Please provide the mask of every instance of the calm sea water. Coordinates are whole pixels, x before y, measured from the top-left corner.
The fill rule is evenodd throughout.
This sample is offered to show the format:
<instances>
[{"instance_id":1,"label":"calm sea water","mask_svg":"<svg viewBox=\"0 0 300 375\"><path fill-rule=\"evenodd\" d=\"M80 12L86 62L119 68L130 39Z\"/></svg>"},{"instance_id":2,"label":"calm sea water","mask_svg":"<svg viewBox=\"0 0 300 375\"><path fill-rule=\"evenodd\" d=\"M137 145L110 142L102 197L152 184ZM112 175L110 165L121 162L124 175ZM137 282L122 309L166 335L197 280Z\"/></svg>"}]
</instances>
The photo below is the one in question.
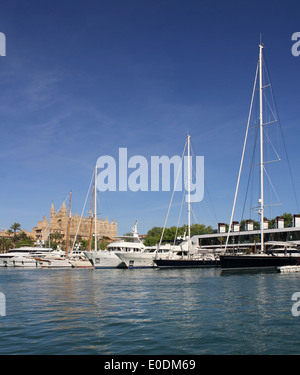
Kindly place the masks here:
<instances>
[{"instance_id":1,"label":"calm sea water","mask_svg":"<svg viewBox=\"0 0 300 375\"><path fill-rule=\"evenodd\" d=\"M255 273L223 274L220 269L159 270L155 269L139 270L124 270L120 269L108 270L57 270L35 269L31 270L0 268L0 292L4 293L6 298L6 316L0 316L0 354L65 354L144 355L259 354L300 354L300 341L299 337L300 317L292 316L291 309L295 302L291 300L293 293L300 292L300 274Z\"/></svg>"}]
</instances>

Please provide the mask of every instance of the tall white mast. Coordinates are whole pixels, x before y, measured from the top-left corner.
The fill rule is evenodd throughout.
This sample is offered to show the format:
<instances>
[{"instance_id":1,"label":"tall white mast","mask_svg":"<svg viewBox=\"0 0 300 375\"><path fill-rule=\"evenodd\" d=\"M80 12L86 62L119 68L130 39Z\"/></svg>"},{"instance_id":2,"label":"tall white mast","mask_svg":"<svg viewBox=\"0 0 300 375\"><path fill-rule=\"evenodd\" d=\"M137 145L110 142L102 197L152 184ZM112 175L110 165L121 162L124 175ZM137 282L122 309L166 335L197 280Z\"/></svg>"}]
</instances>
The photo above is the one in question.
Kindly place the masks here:
<instances>
[{"instance_id":1,"label":"tall white mast","mask_svg":"<svg viewBox=\"0 0 300 375\"><path fill-rule=\"evenodd\" d=\"M259 82L260 104L260 158L260 176L261 186L260 188L261 192L260 203L261 225L261 251L263 254L264 250L264 169L263 146L263 81L262 62L263 64L262 58L262 54L263 46L261 43L259 46Z\"/></svg>"},{"instance_id":2,"label":"tall white mast","mask_svg":"<svg viewBox=\"0 0 300 375\"><path fill-rule=\"evenodd\" d=\"M191 174L190 167L191 169L190 158L190 135L188 135L188 238L189 236L188 243L188 249L190 249L190 239L191 235L190 228L190 217L191 205L190 201L191 183Z\"/></svg>"},{"instance_id":3,"label":"tall white mast","mask_svg":"<svg viewBox=\"0 0 300 375\"><path fill-rule=\"evenodd\" d=\"M95 170L95 181L94 198L94 211L95 227L95 251L97 251L97 165L96 163Z\"/></svg>"}]
</instances>

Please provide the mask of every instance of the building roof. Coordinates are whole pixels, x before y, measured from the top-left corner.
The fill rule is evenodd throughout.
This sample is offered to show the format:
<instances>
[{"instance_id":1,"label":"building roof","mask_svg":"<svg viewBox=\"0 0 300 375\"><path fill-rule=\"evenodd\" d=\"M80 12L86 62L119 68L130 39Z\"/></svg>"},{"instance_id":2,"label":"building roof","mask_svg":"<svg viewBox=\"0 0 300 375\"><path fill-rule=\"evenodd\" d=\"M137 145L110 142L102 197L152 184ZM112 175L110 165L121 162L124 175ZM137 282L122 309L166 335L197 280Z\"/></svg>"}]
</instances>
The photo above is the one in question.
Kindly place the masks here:
<instances>
[{"instance_id":1,"label":"building roof","mask_svg":"<svg viewBox=\"0 0 300 375\"><path fill-rule=\"evenodd\" d=\"M300 227L285 227L285 228L265 229L264 230L264 234L273 233L287 232L294 231L300 231ZM258 230L254 230L236 231L232 231L230 232L230 236L252 235L260 235L261 232L259 228ZM229 232L217 232L217 233L198 235L194 235L193 238L212 238L223 237L227 237L228 233Z\"/></svg>"}]
</instances>

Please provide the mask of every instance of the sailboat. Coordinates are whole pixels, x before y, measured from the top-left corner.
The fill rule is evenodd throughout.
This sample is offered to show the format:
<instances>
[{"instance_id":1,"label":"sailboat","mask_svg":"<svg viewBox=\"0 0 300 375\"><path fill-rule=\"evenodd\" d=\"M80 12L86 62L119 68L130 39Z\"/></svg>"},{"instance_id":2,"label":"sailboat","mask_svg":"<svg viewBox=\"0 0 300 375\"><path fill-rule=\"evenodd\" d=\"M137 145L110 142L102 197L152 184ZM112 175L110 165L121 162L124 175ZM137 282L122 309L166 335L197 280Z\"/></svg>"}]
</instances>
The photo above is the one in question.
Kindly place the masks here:
<instances>
[{"instance_id":1,"label":"sailboat","mask_svg":"<svg viewBox=\"0 0 300 375\"><path fill-rule=\"evenodd\" d=\"M181 250L182 251L175 251L171 252L169 256L162 257L159 251L163 235L163 232L162 234L154 262L158 268L193 268L214 267L219 266L219 258L212 253L207 251L205 252L200 251L192 241L191 236L191 195L190 197L191 189L191 167L190 163L191 159L190 155L191 145L190 141L191 137L188 133L187 137L188 163L187 184L188 182L188 235L186 239L179 245Z\"/></svg>"},{"instance_id":2,"label":"sailboat","mask_svg":"<svg viewBox=\"0 0 300 375\"><path fill-rule=\"evenodd\" d=\"M122 236L118 237L118 241L111 242L106 249L102 250L97 248L98 237L97 222L97 166L95 166L95 178L93 200L94 198L94 214L92 211L93 203L92 201L91 214L91 225L89 247L88 251L83 252L86 257L95 269L125 268L127 268L125 263L117 255L117 253L130 252L140 252L144 250L145 246L139 238L138 233L138 224L137 220L132 230L132 235L126 236ZM91 250L92 226L92 221L94 218L94 235L95 245L94 250Z\"/></svg>"},{"instance_id":3,"label":"sailboat","mask_svg":"<svg viewBox=\"0 0 300 375\"><path fill-rule=\"evenodd\" d=\"M263 50L264 46L260 42L259 47L259 56L256 73L248 122L244 145L236 189L233 206L224 254L220 256L221 268L227 270L263 269L275 269L282 266L292 265L296 265L300 264L300 253L287 243L276 251L270 251L266 249L266 245L264 237L264 212L265 208L264 189L264 182L265 164L268 162L264 160L264 134L263 127L271 122L275 122L278 120L270 121L264 115L263 97L264 99L264 90L268 85L264 84L263 75ZM257 81L258 79L259 103L259 125L260 147L260 194L258 212L260 216L260 249L258 253L254 254L228 254L228 243L231 229L239 184L245 151L246 144L255 91L256 91Z\"/></svg>"},{"instance_id":4,"label":"sailboat","mask_svg":"<svg viewBox=\"0 0 300 375\"><path fill-rule=\"evenodd\" d=\"M71 252L70 253L68 252L69 246L70 229L71 219L71 196L72 194L70 192L69 209L69 216L67 232L66 256L66 260L70 263L72 267L77 268L93 269L94 267L90 261L85 255L84 252L83 252L79 250L79 245L77 249L72 248Z\"/></svg>"}]
</instances>

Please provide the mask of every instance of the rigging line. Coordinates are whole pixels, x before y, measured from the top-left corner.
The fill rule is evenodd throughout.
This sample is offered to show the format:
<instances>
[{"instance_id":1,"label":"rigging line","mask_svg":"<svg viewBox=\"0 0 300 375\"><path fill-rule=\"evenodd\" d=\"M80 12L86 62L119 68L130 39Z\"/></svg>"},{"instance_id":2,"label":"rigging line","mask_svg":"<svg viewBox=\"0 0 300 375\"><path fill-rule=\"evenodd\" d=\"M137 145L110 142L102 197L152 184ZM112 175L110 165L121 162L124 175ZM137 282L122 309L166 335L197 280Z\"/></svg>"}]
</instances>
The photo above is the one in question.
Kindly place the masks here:
<instances>
[{"instance_id":1,"label":"rigging line","mask_svg":"<svg viewBox=\"0 0 300 375\"><path fill-rule=\"evenodd\" d=\"M271 184L268 184L268 195L269 211L269 215L271 218ZM267 128L266 135L270 142L267 143L267 147L268 159L269 161L271 157L270 154L270 143L273 148L273 145L270 139L269 138L269 133ZM266 172L266 174L270 174L269 175L270 178L271 169L269 164L267 165L265 165L264 168ZM266 167L268 167L268 173L267 171ZM275 152L276 154L276 149ZM266 210L264 213L265 214Z\"/></svg>"},{"instance_id":2,"label":"rigging line","mask_svg":"<svg viewBox=\"0 0 300 375\"><path fill-rule=\"evenodd\" d=\"M68 193L63 201L63 202L60 207L59 210L60 211L62 207L64 202L68 199L69 195L69 193Z\"/></svg>"},{"instance_id":3,"label":"rigging line","mask_svg":"<svg viewBox=\"0 0 300 375\"><path fill-rule=\"evenodd\" d=\"M186 190L184 188L183 195L181 203L180 211L178 220L175 234L173 244L174 247L176 241L179 225L180 220L183 206L185 195Z\"/></svg>"},{"instance_id":4,"label":"rigging line","mask_svg":"<svg viewBox=\"0 0 300 375\"><path fill-rule=\"evenodd\" d=\"M278 115L277 113L273 113L275 112L273 111L268 99L265 93L263 93L263 94L265 101L265 102L268 106L269 111L270 111L273 116L274 120L271 121L271 120L267 123L262 124L265 125L273 123L278 121L277 116L276 118L276 114Z\"/></svg>"},{"instance_id":5,"label":"rigging line","mask_svg":"<svg viewBox=\"0 0 300 375\"><path fill-rule=\"evenodd\" d=\"M267 138L268 139L271 146L278 159L279 160L273 160L276 161L280 161L281 159L275 148L275 145L274 147L273 143L270 138L268 134L268 132L264 132L264 134Z\"/></svg>"},{"instance_id":6,"label":"rigging line","mask_svg":"<svg viewBox=\"0 0 300 375\"><path fill-rule=\"evenodd\" d=\"M76 233L72 247L71 253L73 251L77 237L81 223L82 219L86 204L91 187L94 176L94 173L96 172L93 172L92 176L88 190L85 200L81 215L79 223L77 229Z\"/></svg>"},{"instance_id":7,"label":"rigging line","mask_svg":"<svg viewBox=\"0 0 300 375\"><path fill-rule=\"evenodd\" d=\"M274 96L271 94L273 93L271 81L267 65L264 60L266 59L264 57L263 60L263 66L265 74L264 76L266 76L269 83L269 84L263 87L264 88L270 87L271 98L273 102L273 107L270 103L266 94L264 90L263 91L263 97L267 106L267 107L275 120L275 122L278 121L278 113L274 104ZM271 108L274 107L274 110Z\"/></svg>"},{"instance_id":8,"label":"rigging line","mask_svg":"<svg viewBox=\"0 0 300 375\"><path fill-rule=\"evenodd\" d=\"M241 218L240 222L241 222L244 215L247 198L251 178L253 175L252 171L253 169L253 161L255 157L255 153L257 144L258 134L258 128L256 128L255 140L253 149L251 161L250 166L250 170L249 172L247 185L244 202L242 212ZM250 201L250 206L252 205L253 187L253 183L252 184L251 194ZM254 179L254 176L252 179L252 183Z\"/></svg>"},{"instance_id":9,"label":"rigging line","mask_svg":"<svg viewBox=\"0 0 300 375\"><path fill-rule=\"evenodd\" d=\"M204 184L206 192L208 196L209 202L211 206L213 213L215 219L217 223L219 222L218 218L216 214L216 212L214 208L210 194L208 189L207 186L206 182L204 180Z\"/></svg>"},{"instance_id":10,"label":"rigging line","mask_svg":"<svg viewBox=\"0 0 300 375\"><path fill-rule=\"evenodd\" d=\"M270 83L270 92L273 106L269 105L269 109L274 108L275 114L273 114L273 115L276 120L277 121L274 121L279 123L279 125L277 128L276 126L277 132L278 147L279 145L280 147L279 138L278 129L280 126L279 113L278 112L274 94L272 84L271 86L271 82L270 75L268 69L268 64L264 62L264 66L266 75L267 78ZM266 56L264 56L264 60L266 60Z\"/></svg>"},{"instance_id":11,"label":"rigging line","mask_svg":"<svg viewBox=\"0 0 300 375\"><path fill-rule=\"evenodd\" d=\"M299 210L299 206L296 191L295 186L291 169L290 163L285 140L281 123L279 116L278 109L273 90L272 85L271 87L271 94L275 109L278 118L278 122L281 135L283 143L288 166L291 180L296 204L298 213L300 212ZM270 82L270 80L268 70L267 66L266 65L266 71Z\"/></svg>"},{"instance_id":12,"label":"rigging line","mask_svg":"<svg viewBox=\"0 0 300 375\"><path fill-rule=\"evenodd\" d=\"M60 211L62 207L64 202L65 202L69 195L70 194L67 194L64 200L63 201L63 202L56 213L55 214L54 218L56 218L56 217ZM49 230L49 238L51 235L51 229L50 231L51 227L50 229L51 223L51 218L50 216L48 227L47 227ZM50 237L49 240L49 247L51 247L50 241Z\"/></svg>"},{"instance_id":13,"label":"rigging line","mask_svg":"<svg viewBox=\"0 0 300 375\"><path fill-rule=\"evenodd\" d=\"M287 152L285 140L283 134L282 128L280 122L279 124L282 135L283 142L286 155L287 159L288 166L291 180L296 203L298 214L299 212L299 207L296 192L295 186L292 174L289 158Z\"/></svg>"},{"instance_id":14,"label":"rigging line","mask_svg":"<svg viewBox=\"0 0 300 375\"><path fill-rule=\"evenodd\" d=\"M280 199L271 180L269 174L268 174L266 169L264 168L266 167L263 167L266 175L268 178L270 185L271 186L274 193L278 201L279 203L280 201Z\"/></svg>"},{"instance_id":15,"label":"rigging line","mask_svg":"<svg viewBox=\"0 0 300 375\"><path fill-rule=\"evenodd\" d=\"M199 223L199 221L192 206L191 207L191 211L193 215L196 222ZM191 158L193 153L196 157L196 153L194 148L192 144L192 141L190 141L191 151ZM196 176L195 166L196 165L192 164L192 171ZM186 190L184 190L184 194L185 194ZM205 186L205 181L203 181ZM179 220L178 222L178 226L179 226ZM182 207L181 205L181 209L182 211ZM180 210L180 214L181 216L181 212ZM216 220L216 216L215 214L215 218ZM184 195L183 196L184 199ZM178 227L177 228L178 231ZM182 203L183 205L183 202ZM213 206L212 207L213 209Z\"/></svg>"},{"instance_id":16,"label":"rigging line","mask_svg":"<svg viewBox=\"0 0 300 375\"><path fill-rule=\"evenodd\" d=\"M265 103L265 108L267 104L268 105L270 112L270 113L268 113L269 117L269 121L268 121L264 123L263 122L263 126L273 124L271 123L275 123L279 120L277 119L275 114L271 108L268 100L265 96L265 95L264 93ZM271 120L270 115L271 112L272 117L273 115L273 120ZM266 113L265 114L266 116Z\"/></svg>"},{"instance_id":17,"label":"rigging line","mask_svg":"<svg viewBox=\"0 0 300 375\"><path fill-rule=\"evenodd\" d=\"M235 207L237 196L240 180L243 163L246 146L248 135L249 128L252 110L253 102L257 80L258 75L259 63L258 61L257 65L255 78L251 101L249 114L248 117L248 121L247 125L245 138L243 148L242 156L240 166L237 183L235 195L234 200L233 207L231 215L230 222L227 235L225 248L224 251L226 253L232 224Z\"/></svg>"},{"instance_id":18,"label":"rigging line","mask_svg":"<svg viewBox=\"0 0 300 375\"><path fill-rule=\"evenodd\" d=\"M213 206L211 197L207 186L205 178L203 178L204 185L205 191L206 194L207 192L209 202L211 206L212 211L214 218L218 224L219 221L215 211L214 206ZM195 154L196 155L195 151L193 147L192 142L191 143L191 149ZM194 166L192 166L192 173L193 171L196 175L195 171Z\"/></svg>"},{"instance_id":19,"label":"rigging line","mask_svg":"<svg viewBox=\"0 0 300 375\"><path fill-rule=\"evenodd\" d=\"M178 169L177 175L172 194L169 206L166 217L163 229L160 240L158 247L158 249L160 248L162 241L166 225L168 218L168 217L170 210L174 195L178 179L180 170L182 169L182 164L185 151L187 144L187 140L186 140L184 148L181 159L180 167Z\"/></svg>"},{"instance_id":20,"label":"rigging line","mask_svg":"<svg viewBox=\"0 0 300 375\"><path fill-rule=\"evenodd\" d=\"M191 206L191 210L193 214L194 218L197 223L199 223L199 222L198 218L197 218L195 213L192 207Z\"/></svg>"}]
</instances>

